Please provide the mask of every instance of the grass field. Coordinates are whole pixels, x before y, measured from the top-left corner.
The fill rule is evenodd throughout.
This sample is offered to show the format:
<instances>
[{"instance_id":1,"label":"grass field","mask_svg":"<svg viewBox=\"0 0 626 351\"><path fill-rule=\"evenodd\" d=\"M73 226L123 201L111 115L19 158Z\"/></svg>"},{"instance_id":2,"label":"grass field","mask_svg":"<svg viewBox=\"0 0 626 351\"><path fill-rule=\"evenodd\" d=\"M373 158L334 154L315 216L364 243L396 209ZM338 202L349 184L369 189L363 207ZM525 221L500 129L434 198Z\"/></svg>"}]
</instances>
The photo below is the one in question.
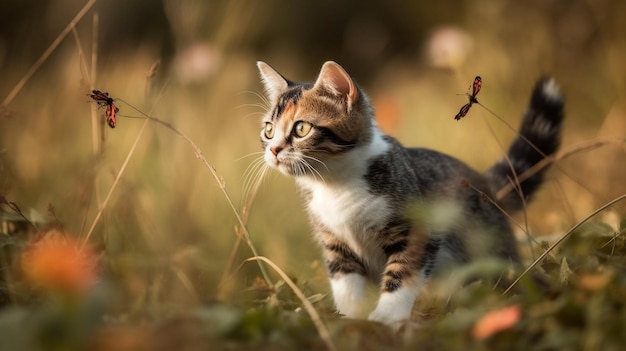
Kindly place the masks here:
<instances>
[{"instance_id":1,"label":"grass field","mask_svg":"<svg viewBox=\"0 0 626 351\"><path fill-rule=\"evenodd\" d=\"M174 38L179 40L174 56L155 69L160 49L147 43L104 52L96 46L115 25L97 19L93 1L72 2L55 21L59 36L44 44L35 56L14 57L0 49L0 210L0 349L109 350L295 349L332 350L426 349L615 350L623 349L626 302L626 202L622 201L626 192L626 6L619 1L531 4L523 8L511 1L497 5L468 0L452 18L440 13L457 5L433 9L439 21L420 15L433 28L415 40L413 54L375 55L374 48L393 41L365 15L345 32L337 56L311 49L311 54L283 43L294 39L269 19L272 11L240 0L220 3L204 38L184 47L190 6L185 2L165 2ZM377 109L380 126L408 146L423 146L449 153L484 171L499 158L516 133L481 106L474 106L466 118L457 122L452 118L467 98L461 95L477 73L484 79L479 102L515 128L527 104L533 83L543 74L554 74L567 97L562 149L541 192L514 221L525 264L549 276L550 293L540 292L524 279L506 294L479 283L460 288L443 285L417 301L413 321L398 334L377 323L343 319L334 314L324 270L293 181L273 172L256 188L252 165L260 150L258 135L263 99L255 62L263 59L293 80L312 80L326 59L339 60L369 94ZM93 88L109 92L119 109L116 128L105 125L104 113L87 95ZM270 44L261 49L244 39L268 32ZM492 267L484 261L458 274L488 274ZM424 5L404 5L407 17ZM383 39L354 44L363 35ZM531 233L540 244L530 244L526 233ZM282 15L278 1L270 4Z\"/></svg>"}]
</instances>

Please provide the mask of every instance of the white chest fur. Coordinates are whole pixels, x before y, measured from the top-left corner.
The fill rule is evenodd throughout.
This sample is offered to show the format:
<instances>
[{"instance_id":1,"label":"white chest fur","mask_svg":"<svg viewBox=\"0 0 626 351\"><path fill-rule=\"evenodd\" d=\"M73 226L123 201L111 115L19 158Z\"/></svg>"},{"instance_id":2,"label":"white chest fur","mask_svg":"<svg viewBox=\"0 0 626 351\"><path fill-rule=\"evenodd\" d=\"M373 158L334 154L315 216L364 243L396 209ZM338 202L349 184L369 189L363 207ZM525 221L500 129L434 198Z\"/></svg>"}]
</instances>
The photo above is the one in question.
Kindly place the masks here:
<instances>
[{"instance_id":1,"label":"white chest fur","mask_svg":"<svg viewBox=\"0 0 626 351\"><path fill-rule=\"evenodd\" d=\"M388 202L384 197L371 194L364 180L358 179L349 183L338 186L332 186L321 184L312 187L312 198L308 205L309 211L329 230L344 241L359 254L364 254L374 243L370 243L372 230L379 230L386 222L391 213Z\"/></svg>"},{"instance_id":2,"label":"white chest fur","mask_svg":"<svg viewBox=\"0 0 626 351\"><path fill-rule=\"evenodd\" d=\"M389 146L377 129L371 143L366 147L362 148L347 156L338 181L323 182L318 179L302 179L299 183L310 192L311 196L308 206L309 213L328 230L350 246L359 256L377 259L382 253L374 231L380 230L387 222L392 213L389 201L385 196L377 195L371 193L364 177L370 159L387 151Z\"/></svg>"}]
</instances>

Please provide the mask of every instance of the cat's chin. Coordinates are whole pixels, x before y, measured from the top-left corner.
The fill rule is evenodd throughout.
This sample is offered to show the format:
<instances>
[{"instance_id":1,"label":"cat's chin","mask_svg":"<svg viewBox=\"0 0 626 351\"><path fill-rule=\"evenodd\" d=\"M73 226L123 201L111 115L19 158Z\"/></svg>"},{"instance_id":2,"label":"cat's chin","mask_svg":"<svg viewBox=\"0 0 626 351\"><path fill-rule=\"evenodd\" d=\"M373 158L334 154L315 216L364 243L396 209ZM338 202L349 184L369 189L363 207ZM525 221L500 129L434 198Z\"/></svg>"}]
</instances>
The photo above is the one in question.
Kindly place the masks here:
<instances>
[{"instance_id":1,"label":"cat's chin","mask_svg":"<svg viewBox=\"0 0 626 351\"><path fill-rule=\"evenodd\" d=\"M266 159L266 164L271 168L278 171L279 172L284 175L292 177L295 176L292 166L283 162L279 162L276 158L269 160Z\"/></svg>"},{"instance_id":2,"label":"cat's chin","mask_svg":"<svg viewBox=\"0 0 626 351\"><path fill-rule=\"evenodd\" d=\"M308 173L299 172L296 170L296 166L289 164L280 162L276 162L276 164L271 164L270 166L282 174L289 177L299 178L301 177L305 177Z\"/></svg>"},{"instance_id":3,"label":"cat's chin","mask_svg":"<svg viewBox=\"0 0 626 351\"><path fill-rule=\"evenodd\" d=\"M296 178L305 176L306 174L305 173L297 172L295 168L290 165L284 164L280 164L278 168L276 168L279 172L287 176Z\"/></svg>"},{"instance_id":4,"label":"cat's chin","mask_svg":"<svg viewBox=\"0 0 626 351\"><path fill-rule=\"evenodd\" d=\"M279 158L272 156L266 156L265 161L267 165L285 175L291 177L295 177L298 175L296 171L296 166L284 160L279 160Z\"/></svg>"},{"instance_id":5,"label":"cat's chin","mask_svg":"<svg viewBox=\"0 0 626 351\"><path fill-rule=\"evenodd\" d=\"M292 169L294 168L284 164L278 164L278 165L273 168L277 170L282 174L290 177L294 177L295 175Z\"/></svg>"}]
</instances>

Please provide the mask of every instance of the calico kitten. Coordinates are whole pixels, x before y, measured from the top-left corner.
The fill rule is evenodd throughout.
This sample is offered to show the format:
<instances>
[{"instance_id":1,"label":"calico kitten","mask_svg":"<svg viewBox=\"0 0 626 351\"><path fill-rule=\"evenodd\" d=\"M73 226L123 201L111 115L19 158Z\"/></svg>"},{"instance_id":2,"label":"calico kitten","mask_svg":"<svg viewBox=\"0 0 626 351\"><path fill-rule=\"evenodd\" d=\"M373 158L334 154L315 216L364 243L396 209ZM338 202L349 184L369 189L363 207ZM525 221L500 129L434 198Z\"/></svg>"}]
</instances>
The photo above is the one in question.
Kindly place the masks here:
<instances>
[{"instance_id":1,"label":"calico kitten","mask_svg":"<svg viewBox=\"0 0 626 351\"><path fill-rule=\"evenodd\" d=\"M295 179L304 197L316 238L322 248L337 311L348 317L362 317L366 280L370 279L379 284L381 293L376 307L369 315L369 319L392 325L410 318L412 307L421 288L429 277L478 258L495 257L515 263L519 262L514 236L503 211L510 212L521 209L537 189L544 176L545 169L526 179L497 203L500 209L486 198L494 199L494 193L546 156L556 152L560 143L560 129L563 116L563 99L554 79L541 79L533 91L529 107L522 121L519 137L511 145L506 156L483 174L478 173L457 159L432 150L421 148L406 148L393 138L382 133L376 123L372 106L367 97L340 65L334 62L325 62L315 83L298 83L288 80L264 62L257 62L271 107L262 120L261 140L266 164Z\"/></svg>"}]
</instances>

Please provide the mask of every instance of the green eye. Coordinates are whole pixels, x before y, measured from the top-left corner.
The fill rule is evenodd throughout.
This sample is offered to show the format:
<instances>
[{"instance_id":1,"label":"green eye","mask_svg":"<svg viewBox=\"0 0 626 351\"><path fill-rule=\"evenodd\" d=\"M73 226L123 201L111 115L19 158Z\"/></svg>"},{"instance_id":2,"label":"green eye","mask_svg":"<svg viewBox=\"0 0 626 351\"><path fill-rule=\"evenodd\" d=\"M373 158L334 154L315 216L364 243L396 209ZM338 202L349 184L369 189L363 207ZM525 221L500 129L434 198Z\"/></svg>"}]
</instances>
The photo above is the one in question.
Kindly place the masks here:
<instances>
[{"instance_id":1,"label":"green eye","mask_svg":"<svg viewBox=\"0 0 626 351\"><path fill-rule=\"evenodd\" d=\"M266 122L265 124L264 131L265 138L272 139L274 135L274 125L270 122Z\"/></svg>"},{"instance_id":2,"label":"green eye","mask_svg":"<svg viewBox=\"0 0 626 351\"><path fill-rule=\"evenodd\" d=\"M312 128L312 124L302 121L298 121L294 126L294 132L296 136L301 138L305 136L310 132Z\"/></svg>"}]
</instances>

